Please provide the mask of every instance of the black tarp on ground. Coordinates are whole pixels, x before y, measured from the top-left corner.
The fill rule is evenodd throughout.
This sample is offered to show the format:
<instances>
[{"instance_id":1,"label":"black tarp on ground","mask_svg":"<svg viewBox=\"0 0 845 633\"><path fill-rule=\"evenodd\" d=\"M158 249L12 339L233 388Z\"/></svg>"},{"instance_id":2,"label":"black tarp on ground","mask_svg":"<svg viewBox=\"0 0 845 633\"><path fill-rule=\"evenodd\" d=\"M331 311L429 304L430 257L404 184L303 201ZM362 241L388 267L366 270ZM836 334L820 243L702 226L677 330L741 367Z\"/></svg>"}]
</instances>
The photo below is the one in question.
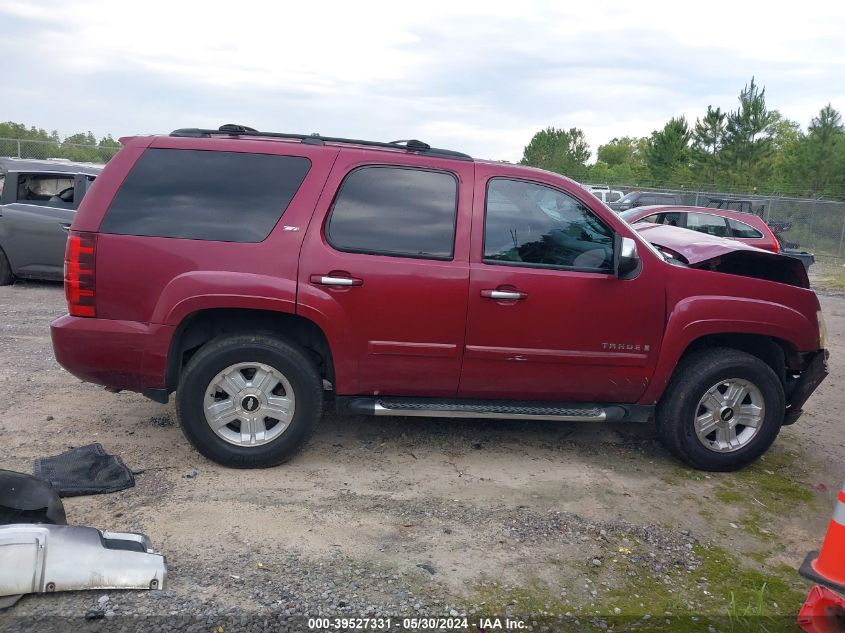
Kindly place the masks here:
<instances>
[{"instance_id":1,"label":"black tarp on ground","mask_svg":"<svg viewBox=\"0 0 845 633\"><path fill-rule=\"evenodd\" d=\"M132 487L136 484L132 473L118 456L106 454L100 443L96 443L72 449L59 455L35 460L33 471L35 476L50 482L62 497L109 493Z\"/></svg>"}]
</instances>

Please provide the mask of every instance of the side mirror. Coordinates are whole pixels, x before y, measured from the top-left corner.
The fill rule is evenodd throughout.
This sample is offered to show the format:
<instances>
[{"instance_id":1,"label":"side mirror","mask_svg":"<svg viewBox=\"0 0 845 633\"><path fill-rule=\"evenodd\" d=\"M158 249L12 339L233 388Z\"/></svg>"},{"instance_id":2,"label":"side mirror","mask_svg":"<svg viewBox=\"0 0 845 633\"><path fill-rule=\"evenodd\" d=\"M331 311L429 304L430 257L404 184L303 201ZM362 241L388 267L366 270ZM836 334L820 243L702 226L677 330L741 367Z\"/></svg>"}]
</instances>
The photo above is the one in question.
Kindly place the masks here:
<instances>
[{"instance_id":1,"label":"side mirror","mask_svg":"<svg viewBox=\"0 0 845 633\"><path fill-rule=\"evenodd\" d=\"M637 276L641 268L641 260L638 254L636 242L634 239L627 237L621 237L617 234L616 242L614 252L614 272L618 279L629 279Z\"/></svg>"}]
</instances>

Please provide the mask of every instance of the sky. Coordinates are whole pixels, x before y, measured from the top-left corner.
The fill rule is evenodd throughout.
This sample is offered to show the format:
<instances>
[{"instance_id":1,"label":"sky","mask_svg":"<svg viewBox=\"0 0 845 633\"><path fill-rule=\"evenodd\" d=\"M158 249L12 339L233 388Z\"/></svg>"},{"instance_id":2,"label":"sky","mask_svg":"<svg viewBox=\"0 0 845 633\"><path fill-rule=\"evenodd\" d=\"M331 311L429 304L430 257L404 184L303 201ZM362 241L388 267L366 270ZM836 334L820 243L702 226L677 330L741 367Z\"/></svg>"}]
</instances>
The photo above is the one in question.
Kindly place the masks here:
<instances>
[{"instance_id":1,"label":"sky","mask_svg":"<svg viewBox=\"0 0 845 633\"><path fill-rule=\"evenodd\" d=\"M765 87L768 105L805 126L825 103L845 111L845 3L808 0L797 4L710 0L706 2L637 2L417 0L338 2L135 0L0 0L0 53L4 75L0 118L67 134L90 130L97 136L166 133L181 127L213 127L233 122L264 130L390 140L414 138L484 158L517 161L533 133L548 126L584 129L592 151L615 136L647 136L673 116L685 115L692 124L710 105L733 109L742 86L753 76Z\"/></svg>"}]
</instances>

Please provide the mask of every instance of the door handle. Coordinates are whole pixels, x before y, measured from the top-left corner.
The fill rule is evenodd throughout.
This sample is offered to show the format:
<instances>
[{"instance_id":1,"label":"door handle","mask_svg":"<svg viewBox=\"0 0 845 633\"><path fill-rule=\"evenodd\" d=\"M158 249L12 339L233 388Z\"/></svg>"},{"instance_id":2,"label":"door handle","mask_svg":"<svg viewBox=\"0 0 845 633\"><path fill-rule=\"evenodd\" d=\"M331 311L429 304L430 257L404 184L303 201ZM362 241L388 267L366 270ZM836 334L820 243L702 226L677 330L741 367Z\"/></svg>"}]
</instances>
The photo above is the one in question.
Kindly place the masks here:
<instances>
[{"instance_id":1,"label":"door handle","mask_svg":"<svg viewBox=\"0 0 845 633\"><path fill-rule=\"evenodd\" d=\"M523 300L528 298L527 293L516 291L490 290L481 290L481 297L497 300Z\"/></svg>"},{"instance_id":2,"label":"door handle","mask_svg":"<svg viewBox=\"0 0 845 633\"><path fill-rule=\"evenodd\" d=\"M363 286L363 280L358 278L333 276L329 275L310 275L310 282L313 284L329 286L345 286L343 287L359 286Z\"/></svg>"}]
</instances>

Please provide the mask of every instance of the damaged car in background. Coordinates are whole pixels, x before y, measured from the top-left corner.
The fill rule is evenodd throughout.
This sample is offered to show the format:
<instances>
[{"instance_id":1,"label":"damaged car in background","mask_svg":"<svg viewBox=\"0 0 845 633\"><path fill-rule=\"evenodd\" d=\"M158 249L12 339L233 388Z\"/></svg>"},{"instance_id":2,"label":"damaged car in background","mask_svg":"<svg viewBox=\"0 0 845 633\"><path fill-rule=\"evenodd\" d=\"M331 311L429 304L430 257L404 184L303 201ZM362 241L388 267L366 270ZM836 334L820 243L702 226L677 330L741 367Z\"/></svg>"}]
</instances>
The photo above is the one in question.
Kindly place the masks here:
<instances>
[{"instance_id":1,"label":"damaged car in background","mask_svg":"<svg viewBox=\"0 0 845 633\"><path fill-rule=\"evenodd\" d=\"M0 285L9 285L19 278L61 280L63 273L63 257L68 231L81 201L101 171L103 166L56 159L38 160L0 158Z\"/></svg>"}]
</instances>

